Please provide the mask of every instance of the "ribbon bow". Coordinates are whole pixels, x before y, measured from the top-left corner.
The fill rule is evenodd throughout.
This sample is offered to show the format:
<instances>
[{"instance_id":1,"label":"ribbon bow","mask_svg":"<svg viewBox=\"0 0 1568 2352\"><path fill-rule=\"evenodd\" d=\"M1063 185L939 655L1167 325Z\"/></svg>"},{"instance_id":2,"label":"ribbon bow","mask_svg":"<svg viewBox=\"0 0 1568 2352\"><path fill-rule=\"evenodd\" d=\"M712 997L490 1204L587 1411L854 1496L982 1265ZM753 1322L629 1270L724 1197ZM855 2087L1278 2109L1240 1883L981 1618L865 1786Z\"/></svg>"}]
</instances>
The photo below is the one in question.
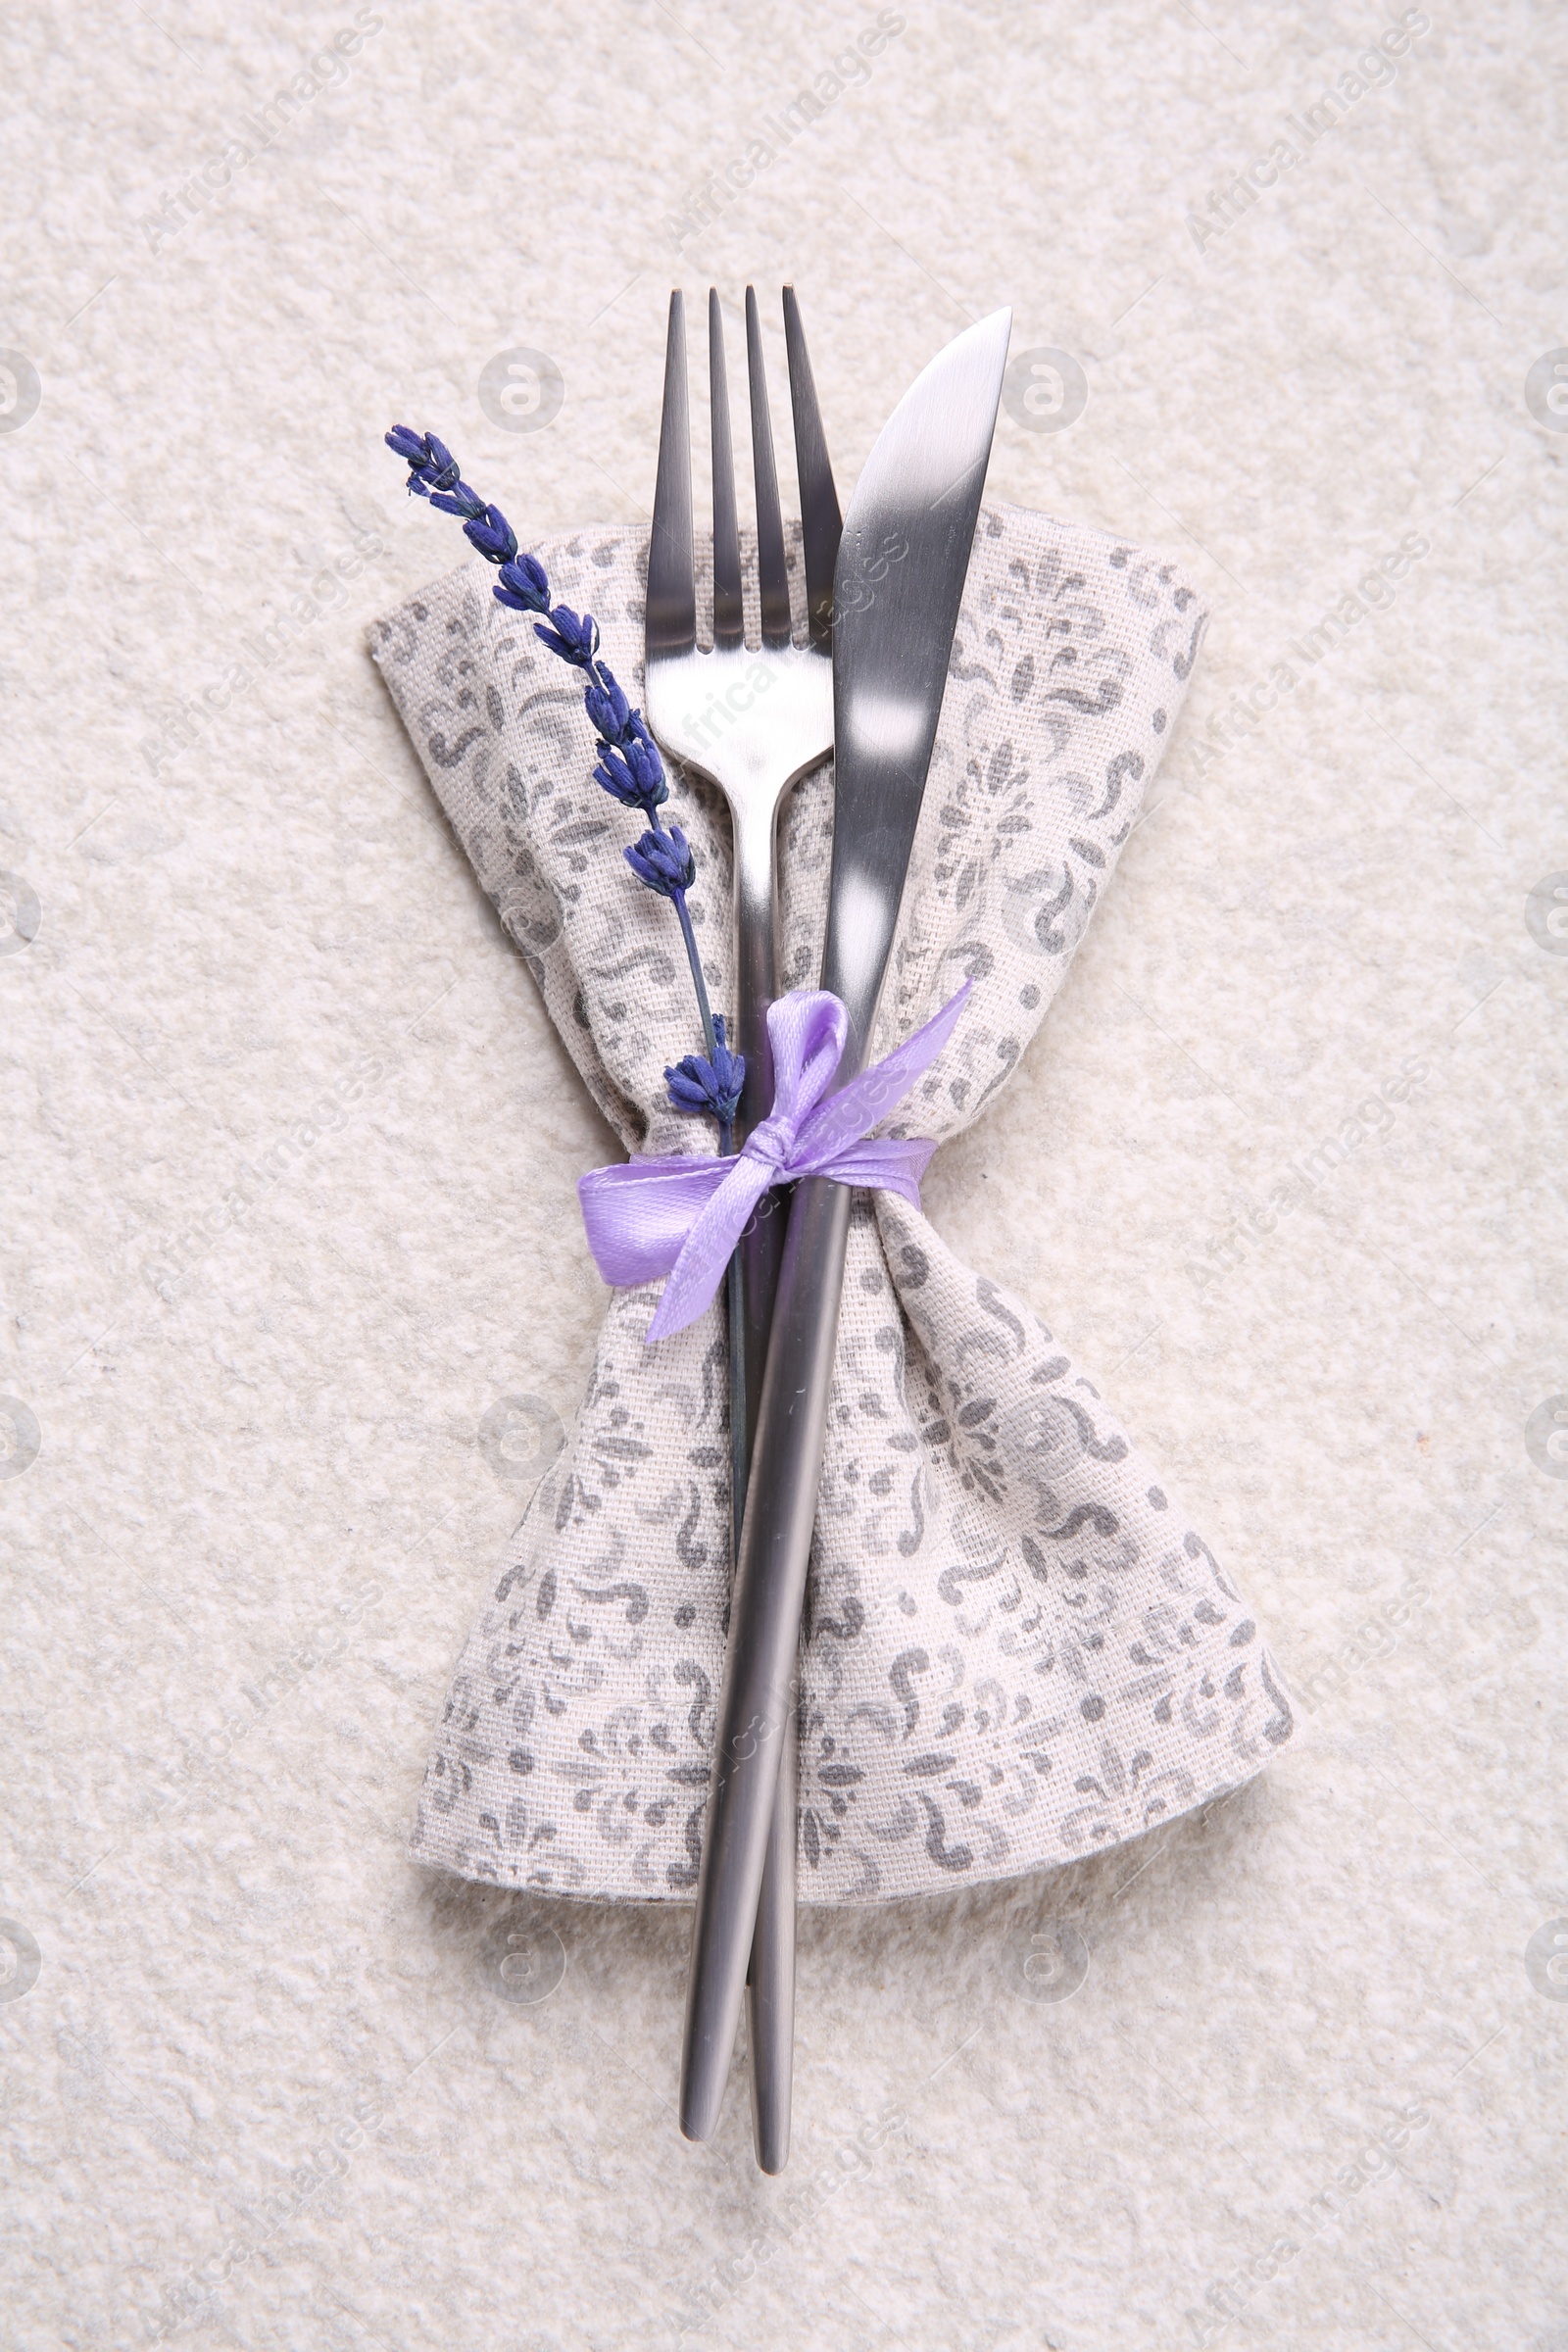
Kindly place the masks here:
<instances>
[{"instance_id":1,"label":"ribbon bow","mask_svg":"<svg viewBox=\"0 0 1568 2352\"><path fill-rule=\"evenodd\" d=\"M902 1046L831 1095L828 1091L842 1056L849 1024L844 1004L831 992L796 990L773 1003L767 1016L775 1075L774 1104L736 1155L718 1158L648 1157L589 1171L577 1187L590 1250L604 1279L616 1288L670 1277L646 1334L649 1344L682 1329L701 1315L717 1292L735 1246L764 1192L817 1174L851 1186L893 1191L918 1208L918 1185L936 1146L927 1139L869 1139L869 1130L899 1102L945 1047L970 991L968 980L945 1007Z\"/></svg>"}]
</instances>

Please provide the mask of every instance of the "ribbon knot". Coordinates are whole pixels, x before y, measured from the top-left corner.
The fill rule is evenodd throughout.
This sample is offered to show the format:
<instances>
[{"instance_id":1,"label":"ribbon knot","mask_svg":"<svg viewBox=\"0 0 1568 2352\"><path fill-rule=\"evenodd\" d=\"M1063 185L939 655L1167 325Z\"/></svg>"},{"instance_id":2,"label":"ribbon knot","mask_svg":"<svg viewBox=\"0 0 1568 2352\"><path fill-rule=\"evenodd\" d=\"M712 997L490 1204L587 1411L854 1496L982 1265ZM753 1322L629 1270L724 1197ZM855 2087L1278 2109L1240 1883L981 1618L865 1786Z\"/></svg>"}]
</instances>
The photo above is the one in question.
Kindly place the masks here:
<instances>
[{"instance_id":1,"label":"ribbon knot","mask_svg":"<svg viewBox=\"0 0 1568 2352\"><path fill-rule=\"evenodd\" d=\"M774 1003L767 1015L775 1081L773 1104L735 1156L708 1159L674 1156L641 1158L588 1172L578 1185L589 1248L605 1280L617 1288L669 1277L646 1337L650 1343L680 1330L700 1316L717 1292L726 1264L757 1204L768 1190L818 1174L848 1185L893 1191L918 1208L920 1179L936 1147L929 1139L870 1138L870 1131L906 1095L946 1045L971 989L968 981L937 1015L884 1059L830 1093L848 1034L847 1008L831 992L797 990Z\"/></svg>"},{"instance_id":2,"label":"ribbon knot","mask_svg":"<svg viewBox=\"0 0 1568 2352\"><path fill-rule=\"evenodd\" d=\"M787 1164L796 1140L784 1121L768 1116L742 1145L742 1154L753 1157L768 1167L780 1170Z\"/></svg>"}]
</instances>

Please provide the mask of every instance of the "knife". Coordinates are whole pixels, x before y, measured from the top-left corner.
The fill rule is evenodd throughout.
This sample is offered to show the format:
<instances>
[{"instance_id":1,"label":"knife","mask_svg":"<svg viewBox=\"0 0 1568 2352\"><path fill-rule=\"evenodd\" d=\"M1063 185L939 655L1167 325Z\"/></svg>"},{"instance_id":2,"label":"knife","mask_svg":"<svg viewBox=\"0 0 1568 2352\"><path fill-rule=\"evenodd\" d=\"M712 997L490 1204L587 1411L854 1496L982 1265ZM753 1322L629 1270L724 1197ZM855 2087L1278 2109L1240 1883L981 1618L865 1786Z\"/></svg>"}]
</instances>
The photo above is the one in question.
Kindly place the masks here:
<instances>
[{"instance_id":1,"label":"knife","mask_svg":"<svg viewBox=\"0 0 1568 2352\"><path fill-rule=\"evenodd\" d=\"M935 357L902 399L873 449L849 506L834 579L835 827L821 984L844 1001L850 1029L835 1084L845 1084L864 1067L922 800L993 437L1011 323L1005 309L972 326ZM739 2021L786 1727L795 1711L798 1639L825 1436L851 1202L850 1189L823 1178L800 1185L790 1209L731 1600L729 1641L716 1725L714 1767L699 1880L683 2050L680 2124L686 2138L706 2141L715 2130Z\"/></svg>"}]
</instances>

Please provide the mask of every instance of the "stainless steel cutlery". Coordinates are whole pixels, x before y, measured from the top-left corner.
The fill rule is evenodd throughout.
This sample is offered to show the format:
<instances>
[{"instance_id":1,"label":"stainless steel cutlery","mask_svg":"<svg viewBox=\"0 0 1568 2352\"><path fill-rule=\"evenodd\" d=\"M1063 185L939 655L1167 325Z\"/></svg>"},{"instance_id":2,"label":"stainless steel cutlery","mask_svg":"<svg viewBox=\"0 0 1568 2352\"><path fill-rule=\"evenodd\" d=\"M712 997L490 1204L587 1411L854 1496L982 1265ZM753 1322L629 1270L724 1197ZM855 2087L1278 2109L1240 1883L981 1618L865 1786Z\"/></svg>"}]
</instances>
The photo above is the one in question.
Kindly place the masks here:
<instances>
[{"instance_id":1,"label":"stainless steel cutlery","mask_svg":"<svg viewBox=\"0 0 1568 2352\"><path fill-rule=\"evenodd\" d=\"M748 1060L737 1142L767 1112L773 1092L765 1014L776 990L775 827L783 793L834 749L835 823L821 986L842 998L851 1024L837 1085L864 1067L917 825L1000 400L1011 316L1001 311L961 334L930 363L900 403L872 451L842 526L795 295L783 293L808 615L806 643L795 644L759 313L748 287L746 317L757 529L760 649L747 650L722 318L716 291L709 299L713 526L712 652L698 649L684 300L672 294L647 605L647 719L661 747L722 788L733 819L736 960L735 1041ZM788 1212L760 1215L742 1241L731 1301L731 1359L744 1366L744 1405L732 1426L735 1571L688 1987L679 2120L690 2139L714 2132L748 1985L757 2152L764 2171L780 2170L788 2153L793 2029L798 1644L831 1388L852 1194L842 1185L815 1177L800 1185Z\"/></svg>"},{"instance_id":2,"label":"stainless steel cutlery","mask_svg":"<svg viewBox=\"0 0 1568 2352\"><path fill-rule=\"evenodd\" d=\"M833 620L835 829L821 983L845 1002L851 1030L836 1083L843 1085L865 1064L922 799L1000 400L1011 316L1001 311L960 335L931 362L900 403L869 457L850 505L836 565ZM844 1186L816 1178L800 1185L791 1209L769 1341L732 1592L728 1644L699 1881L683 2057L680 2119L686 2136L706 2140L716 2125L736 2033L788 1735L795 1722L798 1638L825 1437L851 1199Z\"/></svg>"},{"instance_id":3,"label":"stainless steel cutlery","mask_svg":"<svg viewBox=\"0 0 1568 2352\"><path fill-rule=\"evenodd\" d=\"M751 287L746 292L746 331L757 529L760 649L745 646L741 559L722 318L717 290L710 291L708 319L712 496L712 651L699 650L684 302L671 294L646 619L646 717L661 747L721 787L732 814L736 1043L748 1067L736 1132L737 1146L766 1112L773 1095L766 1013L776 992L775 831L779 805L790 786L827 755L832 739L831 611L841 518L794 290L783 289L783 310L802 519L808 615L807 644L794 644L784 536L759 310ZM750 2021L756 2146L762 2170L780 2171L788 2153L793 2021L796 1781L793 1721L774 1797L775 1822L751 1940ZM770 1195L740 1246L740 1280L732 1310L731 1347L744 1367L745 1409L732 1415L731 1453L734 1534L737 1544L785 1222L783 1203Z\"/></svg>"}]
</instances>

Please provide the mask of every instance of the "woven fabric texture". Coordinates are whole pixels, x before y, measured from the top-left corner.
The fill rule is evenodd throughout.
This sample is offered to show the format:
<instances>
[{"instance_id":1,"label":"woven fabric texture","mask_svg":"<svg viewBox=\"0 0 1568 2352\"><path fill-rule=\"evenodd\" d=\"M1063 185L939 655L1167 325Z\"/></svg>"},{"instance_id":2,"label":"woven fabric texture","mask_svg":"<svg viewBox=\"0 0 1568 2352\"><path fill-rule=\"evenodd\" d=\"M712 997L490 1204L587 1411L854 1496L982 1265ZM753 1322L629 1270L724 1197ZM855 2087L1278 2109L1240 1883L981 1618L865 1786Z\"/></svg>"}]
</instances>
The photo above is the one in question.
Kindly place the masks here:
<instances>
[{"instance_id":1,"label":"woven fabric texture","mask_svg":"<svg viewBox=\"0 0 1568 2352\"><path fill-rule=\"evenodd\" d=\"M1251 1612L1168 1486L1030 1307L962 1266L919 1213L887 1194L856 1201L804 1639L799 1824L802 1899L848 1904L943 1889L1069 1861L1207 1801L1252 1776L1293 1736L1293 1712ZM658 1288L612 1293L589 1388L565 1446L540 1484L463 1647L426 1777L412 1846L416 1858L469 1878L599 1900L691 1899L700 1858L729 1587L727 1387L720 1307L656 1348L644 1343ZM1118 540L1005 506L986 507L976 535L920 824L872 1051L884 1054L933 1014L966 976L974 989L957 1031L887 1131L949 1138L981 1114L1037 1029L1113 868L1178 713L1203 630L1203 609L1176 566ZM630 820L590 782L591 739L575 681L489 593L494 573L475 560L376 624L374 655L437 794L597 1102L630 1152L712 1151L711 1131L668 1108L662 1068L698 1041L672 910L637 885L618 857ZM639 695L646 542L603 526L539 544L557 598L598 616L606 659ZM796 787L780 828L782 985L815 983L832 838L832 765ZM726 1004L731 965L728 817L713 788L670 762L671 808L700 859L692 914L712 1002ZM804 621L798 541L790 544L797 620Z\"/></svg>"}]
</instances>

